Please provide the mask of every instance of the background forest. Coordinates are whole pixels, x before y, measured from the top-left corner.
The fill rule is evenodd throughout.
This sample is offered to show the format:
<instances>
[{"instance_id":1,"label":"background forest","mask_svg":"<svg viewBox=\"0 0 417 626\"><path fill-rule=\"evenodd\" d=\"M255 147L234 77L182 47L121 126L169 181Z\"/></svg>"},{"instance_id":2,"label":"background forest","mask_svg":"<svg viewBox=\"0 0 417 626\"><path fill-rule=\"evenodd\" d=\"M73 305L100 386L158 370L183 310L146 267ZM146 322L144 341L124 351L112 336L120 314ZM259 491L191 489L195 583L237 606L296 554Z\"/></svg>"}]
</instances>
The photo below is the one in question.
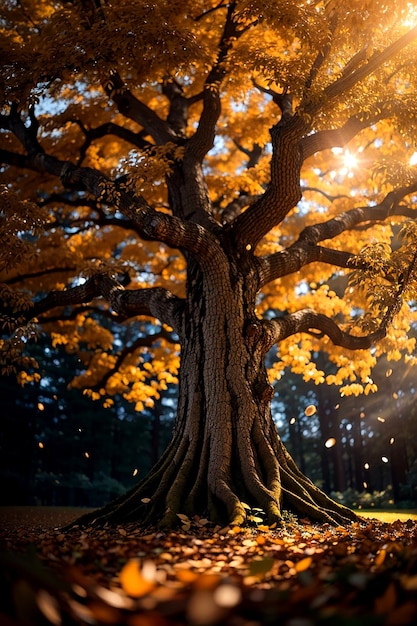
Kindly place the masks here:
<instances>
[{"instance_id":1,"label":"background forest","mask_svg":"<svg viewBox=\"0 0 417 626\"><path fill-rule=\"evenodd\" d=\"M42 383L30 382L22 386L11 376L0 377L3 416L0 428L0 480L8 489L2 490L1 505L26 505L33 504L99 507L133 485L148 472L168 443L172 429L177 388L172 383L153 407L136 413L133 405L121 397L111 406L104 408L102 402L93 402L79 390L68 387L68 381L80 366L78 358L48 344L46 340L32 347L33 356L41 363ZM302 376L289 372L275 385L273 412L281 437L302 470L319 486L345 504L361 508L384 507L407 508L417 503L417 416L415 366L388 362L381 358L373 373L379 391L368 395L341 397L337 387L305 382Z\"/></svg>"}]
</instances>

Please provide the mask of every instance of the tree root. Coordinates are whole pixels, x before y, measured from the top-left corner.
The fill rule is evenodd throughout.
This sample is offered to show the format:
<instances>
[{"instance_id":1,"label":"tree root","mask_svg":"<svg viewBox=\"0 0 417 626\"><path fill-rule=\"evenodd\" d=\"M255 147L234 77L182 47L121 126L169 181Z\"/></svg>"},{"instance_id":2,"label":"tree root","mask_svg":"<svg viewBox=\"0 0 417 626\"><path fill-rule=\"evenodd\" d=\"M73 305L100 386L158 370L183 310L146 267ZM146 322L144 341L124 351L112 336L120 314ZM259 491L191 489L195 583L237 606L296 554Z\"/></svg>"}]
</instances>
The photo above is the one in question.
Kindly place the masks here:
<instances>
[{"instance_id":1,"label":"tree root","mask_svg":"<svg viewBox=\"0 0 417 626\"><path fill-rule=\"evenodd\" d=\"M246 506L263 509L267 524L281 526L283 522L283 511L288 510L302 517L308 517L314 522L335 525L346 525L361 519L353 511L331 499L302 473L278 437L268 438L256 424L251 437L237 436L237 458L223 466L221 472L208 471L210 455L210 441L206 437L190 439L184 435L175 437L158 463L147 477L127 493L103 508L87 514L75 521L73 525L115 525L134 522L143 527L156 526L163 528L172 528L180 523L179 514L186 514L191 518L196 514L206 517L213 522L240 526L250 522Z\"/></svg>"}]
</instances>

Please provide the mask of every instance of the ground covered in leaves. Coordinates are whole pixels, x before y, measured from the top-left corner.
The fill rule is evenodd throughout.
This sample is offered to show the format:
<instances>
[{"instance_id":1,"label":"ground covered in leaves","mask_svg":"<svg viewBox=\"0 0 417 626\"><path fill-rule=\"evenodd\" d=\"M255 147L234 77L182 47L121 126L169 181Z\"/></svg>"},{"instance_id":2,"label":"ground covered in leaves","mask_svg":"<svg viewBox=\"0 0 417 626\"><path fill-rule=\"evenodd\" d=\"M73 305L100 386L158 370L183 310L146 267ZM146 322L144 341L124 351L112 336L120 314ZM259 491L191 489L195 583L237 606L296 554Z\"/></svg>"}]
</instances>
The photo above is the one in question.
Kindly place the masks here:
<instances>
[{"instance_id":1,"label":"ground covered in leaves","mask_svg":"<svg viewBox=\"0 0 417 626\"><path fill-rule=\"evenodd\" d=\"M297 520L288 515L284 529L277 529L258 524L252 528L228 527L213 527L204 520L182 518L177 532L140 531L134 525L101 529L76 527L66 532L52 526L58 521L56 517L41 521L3 519L0 534L0 623L5 626L53 625L144 626L216 626L257 626L265 624L288 626L338 625L343 626L397 626L417 623L417 523L412 520L388 524L369 519L348 528L312 525L308 520Z\"/></svg>"}]
</instances>

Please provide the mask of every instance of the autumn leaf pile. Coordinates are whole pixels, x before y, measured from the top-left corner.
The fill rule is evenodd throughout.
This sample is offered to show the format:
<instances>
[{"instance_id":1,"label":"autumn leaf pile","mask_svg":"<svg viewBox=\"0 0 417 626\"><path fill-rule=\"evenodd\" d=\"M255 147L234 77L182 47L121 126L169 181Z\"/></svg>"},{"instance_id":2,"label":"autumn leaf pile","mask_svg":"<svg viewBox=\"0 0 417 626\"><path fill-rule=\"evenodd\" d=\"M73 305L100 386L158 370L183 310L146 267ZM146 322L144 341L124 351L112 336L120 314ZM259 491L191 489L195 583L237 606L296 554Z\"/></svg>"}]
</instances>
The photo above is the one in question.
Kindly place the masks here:
<instances>
[{"instance_id":1,"label":"autumn leaf pile","mask_svg":"<svg viewBox=\"0 0 417 626\"><path fill-rule=\"evenodd\" d=\"M260 624L280 624L288 626L337 625L390 625L413 624L417 622L417 524L411 521L386 524L370 519L348 527L313 526L307 520L298 521L289 517L283 529L259 525L253 528L216 527L196 518L185 523L177 531L139 530L135 525L103 529L74 527L65 533L60 528L43 530L11 527L2 530L0 623L7 625L51 624L58 626L69 624L147 626L164 626L186 624L201 626L224 624L232 626L256 626Z\"/></svg>"}]
</instances>

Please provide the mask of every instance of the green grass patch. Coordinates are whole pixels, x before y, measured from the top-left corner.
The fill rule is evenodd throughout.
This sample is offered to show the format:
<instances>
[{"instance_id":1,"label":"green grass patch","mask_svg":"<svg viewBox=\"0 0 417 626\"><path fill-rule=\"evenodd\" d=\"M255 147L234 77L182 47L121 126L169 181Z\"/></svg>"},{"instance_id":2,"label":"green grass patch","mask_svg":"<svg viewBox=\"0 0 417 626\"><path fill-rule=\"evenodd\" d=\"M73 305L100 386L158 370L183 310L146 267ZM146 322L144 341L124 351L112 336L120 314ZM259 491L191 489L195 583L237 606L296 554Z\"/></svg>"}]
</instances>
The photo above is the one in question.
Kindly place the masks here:
<instances>
[{"instance_id":1,"label":"green grass patch","mask_svg":"<svg viewBox=\"0 0 417 626\"><path fill-rule=\"evenodd\" d=\"M377 510L373 509L369 510L355 510L359 515L368 518L373 518L385 522L390 523L394 522L398 520L402 521L406 521L410 519L417 522L417 509L403 510L399 511L385 510Z\"/></svg>"}]
</instances>

